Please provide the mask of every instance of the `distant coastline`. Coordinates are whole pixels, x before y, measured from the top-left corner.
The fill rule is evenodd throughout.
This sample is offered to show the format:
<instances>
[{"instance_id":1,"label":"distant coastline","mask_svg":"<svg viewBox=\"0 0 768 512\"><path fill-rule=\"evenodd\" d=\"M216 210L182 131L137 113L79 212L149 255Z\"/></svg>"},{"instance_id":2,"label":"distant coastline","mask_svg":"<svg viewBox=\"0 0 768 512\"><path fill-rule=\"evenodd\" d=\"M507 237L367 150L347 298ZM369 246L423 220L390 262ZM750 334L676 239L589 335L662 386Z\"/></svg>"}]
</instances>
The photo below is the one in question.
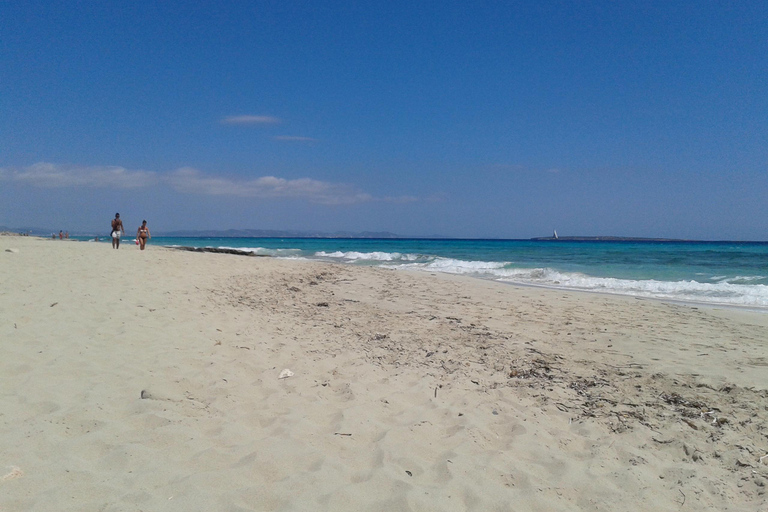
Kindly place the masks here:
<instances>
[{"instance_id":1,"label":"distant coastline","mask_svg":"<svg viewBox=\"0 0 768 512\"><path fill-rule=\"evenodd\" d=\"M708 242L741 243L764 243L768 241L750 240L683 239L654 237L598 236L553 236L516 239L496 238L474 238L454 237L438 235L416 236L406 236L390 232L375 232L371 231L353 232L342 231L334 232L279 230L237 229L227 230L194 230L153 232L154 236L174 238L294 238L317 239L393 239L414 240L418 239L431 240L505 240L556 241L599 241L638 242L687 242L691 243ZM57 233L59 229L51 229L36 227L11 228L6 226L0 226L0 233L7 235L23 235L49 237L53 233ZM75 231L70 229L70 236L85 237L103 236L108 238L108 234L83 231Z\"/></svg>"},{"instance_id":2,"label":"distant coastline","mask_svg":"<svg viewBox=\"0 0 768 512\"><path fill-rule=\"evenodd\" d=\"M539 237L531 238L532 241L625 241L648 242L696 242L701 240L681 239L659 238L629 237L613 236L560 236L556 237L553 236L549 237Z\"/></svg>"}]
</instances>

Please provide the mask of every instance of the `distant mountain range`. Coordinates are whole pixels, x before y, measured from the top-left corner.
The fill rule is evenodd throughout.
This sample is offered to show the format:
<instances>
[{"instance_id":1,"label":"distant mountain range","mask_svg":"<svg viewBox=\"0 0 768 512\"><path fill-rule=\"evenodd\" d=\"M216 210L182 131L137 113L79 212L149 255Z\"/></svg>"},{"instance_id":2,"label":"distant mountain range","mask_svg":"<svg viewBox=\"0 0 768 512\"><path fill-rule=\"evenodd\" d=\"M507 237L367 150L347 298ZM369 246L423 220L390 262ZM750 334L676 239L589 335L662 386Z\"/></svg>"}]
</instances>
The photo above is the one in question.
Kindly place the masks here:
<instances>
[{"instance_id":1,"label":"distant mountain range","mask_svg":"<svg viewBox=\"0 0 768 512\"><path fill-rule=\"evenodd\" d=\"M231 229L227 230L192 230L178 231L158 232L156 236L183 237L232 237L267 238L402 238L398 235L390 232L372 232L368 231L360 232L352 232L342 231L330 233L315 231L268 230L246 229Z\"/></svg>"},{"instance_id":2,"label":"distant mountain range","mask_svg":"<svg viewBox=\"0 0 768 512\"><path fill-rule=\"evenodd\" d=\"M316 231L270 230L244 229L231 229L227 230L185 230L161 232L162 231L152 232L156 236L179 237L241 237L264 238L394 238L402 238L401 236L390 232L373 232L369 231L359 232L353 232L341 231L332 233ZM0 226L0 232L27 233L34 236L48 236L52 233L58 233L58 230L33 227L10 228L5 226ZM70 231L70 236L108 236L108 233L98 233L91 231Z\"/></svg>"}]
</instances>

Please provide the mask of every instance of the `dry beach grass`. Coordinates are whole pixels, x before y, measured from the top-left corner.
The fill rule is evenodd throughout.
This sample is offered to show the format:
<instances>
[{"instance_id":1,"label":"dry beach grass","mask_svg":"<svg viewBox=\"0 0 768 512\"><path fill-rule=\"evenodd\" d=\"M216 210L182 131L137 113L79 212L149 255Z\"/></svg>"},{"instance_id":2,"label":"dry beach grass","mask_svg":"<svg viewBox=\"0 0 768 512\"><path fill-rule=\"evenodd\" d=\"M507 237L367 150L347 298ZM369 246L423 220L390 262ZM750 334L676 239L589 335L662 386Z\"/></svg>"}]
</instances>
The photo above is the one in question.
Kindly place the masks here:
<instances>
[{"instance_id":1,"label":"dry beach grass","mask_svg":"<svg viewBox=\"0 0 768 512\"><path fill-rule=\"evenodd\" d=\"M115 252L106 244L1 237L0 254L0 510L333 510L765 510L768 455L768 314L705 308L625 298L516 287L460 277L221 254L196 254L150 246L144 253L129 245ZM294 375L279 378L285 368Z\"/></svg>"}]
</instances>

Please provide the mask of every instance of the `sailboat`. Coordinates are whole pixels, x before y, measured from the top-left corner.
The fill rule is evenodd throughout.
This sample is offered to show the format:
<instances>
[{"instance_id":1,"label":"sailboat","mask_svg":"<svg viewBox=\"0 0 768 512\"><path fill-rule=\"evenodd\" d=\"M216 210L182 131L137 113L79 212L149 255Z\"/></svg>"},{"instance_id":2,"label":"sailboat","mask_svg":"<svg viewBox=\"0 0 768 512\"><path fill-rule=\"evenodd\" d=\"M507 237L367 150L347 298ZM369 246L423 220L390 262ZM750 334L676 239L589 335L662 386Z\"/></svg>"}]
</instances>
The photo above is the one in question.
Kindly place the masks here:
<instances>
[{"instance_id":1,"label":"sailboat","mask_svg":"<svg viewBox=\"0 0 768 512\"><path fill-rule=\"evenodd\" d=\"M558 239L559 238L556 230L553 230L553 237L554 239Z\"/></svg>"}]
</instances>

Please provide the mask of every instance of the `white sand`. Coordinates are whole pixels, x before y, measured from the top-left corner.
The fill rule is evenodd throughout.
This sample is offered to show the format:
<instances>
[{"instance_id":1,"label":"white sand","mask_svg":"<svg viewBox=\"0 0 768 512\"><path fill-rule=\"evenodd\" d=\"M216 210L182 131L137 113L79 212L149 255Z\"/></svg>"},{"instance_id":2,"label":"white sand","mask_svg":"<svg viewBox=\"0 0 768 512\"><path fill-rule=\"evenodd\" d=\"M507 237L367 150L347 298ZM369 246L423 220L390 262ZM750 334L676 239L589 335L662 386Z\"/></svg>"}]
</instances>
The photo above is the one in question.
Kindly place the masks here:
<instances>
[{"instance_id":1,"label":"white sand","mask_svg":"<svg viewBox=\"0 0 768 512\"><path fill-rule=\"evenodd\" d=\"M116 252L107 244L0 236L0 511L260 511L269 510L382 511L545 510L767 510L768 444L768 314L700 308L627 298L522 288L452 276L170 250L150 245L144 253L127 243ZM278 379L285 368L295 375Z\"/></svg>"}]
</instances>

